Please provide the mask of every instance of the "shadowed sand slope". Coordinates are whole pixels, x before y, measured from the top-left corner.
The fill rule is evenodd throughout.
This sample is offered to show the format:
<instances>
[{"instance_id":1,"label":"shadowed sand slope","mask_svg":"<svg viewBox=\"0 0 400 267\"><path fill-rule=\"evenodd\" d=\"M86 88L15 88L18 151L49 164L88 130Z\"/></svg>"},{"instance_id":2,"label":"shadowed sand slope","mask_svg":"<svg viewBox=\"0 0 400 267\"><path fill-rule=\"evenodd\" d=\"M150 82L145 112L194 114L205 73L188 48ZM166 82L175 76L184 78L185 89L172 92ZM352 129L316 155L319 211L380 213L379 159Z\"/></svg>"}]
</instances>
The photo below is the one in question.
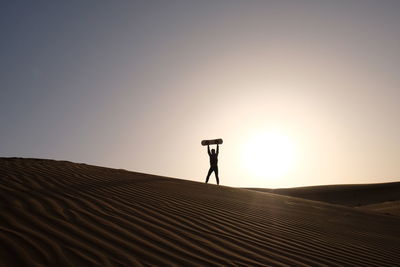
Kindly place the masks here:
<instances>
[{"instance_id":1,"label":"shadowed sand slope","mask_svg":"<svg viewBox=\"0 0 400 267\"><path fill-rule=\"evenodd\" d=\"M307 199L348 206L352 207L368 205L386 202L399 201L400 199L400 182L396 182L392 183L371 184L337 185L315 186L281 189L272 189L252 188L250 189L262 192L267 192Z\"/></svg>"},{"instance_id":2,"label":"shadowed sand slope","mask_svg":"<svg viewBox=\"0 0 400 267\"><path fill-rule=\"evenodd\" d=\"M389 201L391 202L386 202L368 205L361 206L360 209L363 209L378 212L393 215L400 216L400 201Z\"/></svg>"},{"instance_id":3,"label":"shadowed sand slope","mask_svg":"<svg viewBox=\"0 0 400 267\"><path fill-rule=\"evenodd\" d=\"M0 159L0 257L2 266L28 265L32 266L49 265L67 266L98 265L147 266L190 265L281 266L394 266L400 264L400 218L385 216L334 205L266 193L206 184L61 161L24 159Z\"/></svg>"}]
</instances>

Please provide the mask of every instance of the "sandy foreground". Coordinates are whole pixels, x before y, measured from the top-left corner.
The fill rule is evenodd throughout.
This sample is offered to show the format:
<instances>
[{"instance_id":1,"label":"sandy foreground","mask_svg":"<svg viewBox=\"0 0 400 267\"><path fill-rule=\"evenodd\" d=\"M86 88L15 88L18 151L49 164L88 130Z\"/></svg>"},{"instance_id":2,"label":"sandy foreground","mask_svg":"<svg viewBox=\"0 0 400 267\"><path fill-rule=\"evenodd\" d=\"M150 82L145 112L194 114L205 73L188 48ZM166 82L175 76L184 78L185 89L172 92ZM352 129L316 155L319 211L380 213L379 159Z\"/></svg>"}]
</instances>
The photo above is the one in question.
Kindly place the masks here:
<instances>
[{"instance_id":1,"label":"sandy foreground","mask_svg":"<svg viewBox=\"0 0 400 267\"><path fill-rule=\"evenodd\" d=\"M2 158L0 162L0 266L142 266L198 265L272 266L400 266L400 218L347 207L280 195L156 176L62 161L30 159Z\"/></svg>"}]
</instances>

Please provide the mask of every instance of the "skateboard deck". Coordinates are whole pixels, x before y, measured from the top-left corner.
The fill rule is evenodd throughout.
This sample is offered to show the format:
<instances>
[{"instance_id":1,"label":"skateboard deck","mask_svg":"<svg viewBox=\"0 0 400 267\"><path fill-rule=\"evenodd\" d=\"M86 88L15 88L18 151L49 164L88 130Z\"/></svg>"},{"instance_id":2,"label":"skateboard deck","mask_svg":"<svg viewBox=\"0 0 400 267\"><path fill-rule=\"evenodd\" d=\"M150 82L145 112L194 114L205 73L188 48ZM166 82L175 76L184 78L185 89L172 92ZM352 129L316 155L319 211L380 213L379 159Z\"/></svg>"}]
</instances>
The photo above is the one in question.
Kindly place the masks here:
<instances>
[{"instance_id":1,"label":"skateboard deck","mask_svg":"<svg viewBox=\"0 0 400 267\"><path fill-rule=\"evenodd\" d=\"M210 145L217 144L219 145L223 143L223 140L221 139L213 139L211 140L203 140L201 141L201 145L204 146Z\"/></svg>"}]
</instances>

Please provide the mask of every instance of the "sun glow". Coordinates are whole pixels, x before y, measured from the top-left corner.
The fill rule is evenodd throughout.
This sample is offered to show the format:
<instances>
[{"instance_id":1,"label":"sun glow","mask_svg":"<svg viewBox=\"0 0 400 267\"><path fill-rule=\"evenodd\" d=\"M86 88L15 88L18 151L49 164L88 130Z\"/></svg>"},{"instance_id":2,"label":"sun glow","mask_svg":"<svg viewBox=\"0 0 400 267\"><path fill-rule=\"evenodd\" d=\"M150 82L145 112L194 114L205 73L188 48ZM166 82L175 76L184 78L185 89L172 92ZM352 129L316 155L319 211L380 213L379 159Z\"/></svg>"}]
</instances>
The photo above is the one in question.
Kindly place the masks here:
<instances>
[{"instance_id":1,"label":"sun glow","mask_svg":"<svg viewBox=\"0 0 400 267\"><path fill-rule=\"evenodd\" d=\"M294 166L295 160L295 146L291 139L285 135L277 132L264 132L252 136L245 144L243 154L243 162L246 169L260 178L271 179L276 179L284 175Z\"/></svg>"}]
</instances>

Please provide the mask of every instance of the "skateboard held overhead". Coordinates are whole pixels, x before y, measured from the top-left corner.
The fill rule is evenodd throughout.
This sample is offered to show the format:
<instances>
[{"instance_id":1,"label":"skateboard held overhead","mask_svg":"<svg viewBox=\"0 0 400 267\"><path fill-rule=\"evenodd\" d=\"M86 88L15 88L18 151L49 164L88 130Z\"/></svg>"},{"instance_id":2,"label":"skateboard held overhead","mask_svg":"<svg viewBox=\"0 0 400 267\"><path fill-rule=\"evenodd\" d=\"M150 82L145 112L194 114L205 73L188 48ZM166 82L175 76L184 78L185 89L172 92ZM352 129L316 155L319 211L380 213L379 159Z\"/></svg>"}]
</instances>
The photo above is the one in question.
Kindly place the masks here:
<instances>
[{"instance_id":1,"label":"skateboard held overhead","mask_svg":"<svg viewBox=\"0 0 400 267\"><path fill-rule=\"evenodd\" d=\"M221 139L214 139L210 140L202 140L201 143L202 146L212 145L217 144L219 145L223 143L223 140Z\"/></svg>"}]
</instances>

